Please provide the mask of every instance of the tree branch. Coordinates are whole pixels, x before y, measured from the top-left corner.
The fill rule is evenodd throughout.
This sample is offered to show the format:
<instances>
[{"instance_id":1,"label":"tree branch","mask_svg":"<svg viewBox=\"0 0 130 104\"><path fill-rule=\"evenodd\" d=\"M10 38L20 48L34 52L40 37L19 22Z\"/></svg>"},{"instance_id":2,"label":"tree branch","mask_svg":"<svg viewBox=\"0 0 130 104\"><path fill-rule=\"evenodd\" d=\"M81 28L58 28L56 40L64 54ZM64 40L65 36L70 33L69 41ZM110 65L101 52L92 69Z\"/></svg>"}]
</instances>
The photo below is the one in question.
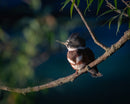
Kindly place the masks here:
<instances>
[{"instance_id":1,"label":"tree branch","mask_svg":"<svg viewBox=\"0 0 130 104\"><path fill-rule=\"evenodd\" d=\"M80 10L74 2L74 6L76 10L80 16L82 20L89 32L93 40L96 44L102 48L107 51L108 47L107 47L98 41L95 35L90 28L83 15ZM70 1L73 2L73 0Z\"/></svg>"},{"instance_id":2,"label":"tree branch","mask_svg":"<svg viewBox=\"0 0 130 104\"><path fill-rule=\"evenodd\" d=\"M121 10L117 9L107 0L105 0L107 5L107 7L108 7L113 10L117 13L121 14ZM128 14L124 13L122 14L126 17L128 17Z\"/></svg>"},{"instance_id":3,"label":"tree branch","mask_svg":"<svg viewBox=\"0 0 130 104\"><path fill-rule=\"evenodd\" d=\"M122 1L126 6L130 8L130 6L126 1L122 0Z\"/></svg>"},{"instance_id":4,"label":"tree branch","mask_svg":"<svg viewBox=\"0 0 130 104\"><path fill-rule=\"evenodd\" d=\"M54 81L50 82L49 83L37 86L24 88L12 88L5 86L0 86L1 91L2 90L14 92L19 93L25 94L30 92L34 92L42 90L49 88L55 87L66 83L72 81L82 74L87 72L88 70L87 66L92 67L93 67L99 64L105 60L120 48L130 39L130 28L129 30L125 32L123 36L119 39L119 41L112 45L108 50L109 51L107 51L101 56L94 61L89 64L77 74L78 73L75 73L66 77L60 78Z\"/></svg>"},{"instance_id":5,"label":"tree branch","mask_svg":"<svg viewBox=\"0 0 130 104\"><path fill-rule=\"evenodd\" d=\"M66 77L60 78L51 82L49 82L49 83L37 86L24 88L13 88L5 86L0 86L1 91L2 90L14 92L19 93L25 94L30 92L34 92L42 90L49 88L55 87L66 83L72 81L82 74L87 72L89 71L87 66L91 67L91 68L99 64L105 60L120 48L130 39L130 29L124 33L124 35L114 44L109 48L106 47L99 42L97 40L95 36L92 32L88 25L79 9L77 7L75 3L74 6L79 14L82 20L90 33L90 34L92 37L95 43L104 49L107 50L104 54L89 64L83 69L78 73L75 73ZM73 0L70 1L73 2Z\"/></svg>"}]
</instances>

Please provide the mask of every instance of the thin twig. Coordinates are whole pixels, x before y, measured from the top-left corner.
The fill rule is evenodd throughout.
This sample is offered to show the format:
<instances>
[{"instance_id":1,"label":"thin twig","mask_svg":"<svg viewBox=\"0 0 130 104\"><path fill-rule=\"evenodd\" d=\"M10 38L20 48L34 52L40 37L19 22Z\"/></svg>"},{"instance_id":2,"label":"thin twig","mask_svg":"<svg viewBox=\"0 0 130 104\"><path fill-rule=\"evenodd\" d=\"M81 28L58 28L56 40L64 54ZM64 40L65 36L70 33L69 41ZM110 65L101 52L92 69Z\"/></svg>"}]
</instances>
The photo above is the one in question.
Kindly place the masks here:
<instances>
[{"instance_id":1,"label":"thin twig","mask_svg":"<svg viewBox=\"0 0 130 104\"><path fill-rule=\"evenodd\" d=\"M49 88L52 88L66 83L72 81L76 78L82 74L87 72L88 71L88 67L85 67L85 68L81 70L78 74L76 73L73 74L66 77L60 78L54 81L50 82L49 83L37 86L24 88L12 88L5 86L0 86L1 91L2 90L14 92L19 93L25 94L30 92L34 92L42 90ZM130 38L130 30L129 30L127 31L126 31L122 37L117 41L119 42L117 42L110 47L108 51L107 51L101 56L97 59L89 64L88 65L89 67L93 67L97 65L98 64L99 64L105 60L114 53L126 43Z\"/></svg>"},{"instance_id":2,"label":"thin twig","mask_svg":"<svg viewBox=\"0 0 130 104\"><path fill-rule=\"evenodd\" d=\"M107 0L105 0L107 5L107 7L108 7L113 10L117 13L121 14L121 10L115 8L115 6L114 6ZM126 17L128 17L128 14L124 13L122 14Z\"/></svg>"},{"instance_id":3,"label":"thin twig","mask_svg":"<svg viewBox=\"0 0 130 104\"><path fill-rule=\"evenodd\" d=\"M130 6L126 1L122 0L122 1L126 6L130 8Z\"/></svg>"},{"instance_id":4,"label":"thin twig","mask_svg":"<svg viewBox=\"0 0 130 104\"><path fill-rule=\"evenodd\" d=\"M80 16L82 20L89 32L92 38L96 44L102 48L107 51L108 49L108 47L107 47L98 41L95 35L90 28L83 15L80 10L74 2L74 6L76 10ZM73 0L70 1L73 2Z\"/></svg>"},{"instance_id":5,"label":"thin twig","mask_svg":"<svg viewBox=\"0 0 130 104\"><path fill-rule=\"evenodd\" d=\"M54 81L50 82L49 83L37 86L24 88L12 88L5 86L0 86L1 91L2 90L14 92L19 93L25 94L30 92L34 92L42 90L49 88L55 87L66 83L72 81L76 78L82 74L87 72L88 71L88 67L85 67L85 68L81 70L78 74L76 73L73 74L66 77L60 78ZM93 67L97 65L98 64L99 64L105 60L114 53L126 43L130 38L130 30L126 31L122 37L114 44L101 56L100 57L89 64L88 65L89 67ZM81 19L85 21L85 19L83 18ZM82 16L82 15L83 14L79 15ZM77 12L80 13L82 12Z\"/></svg>"}]
</instances>

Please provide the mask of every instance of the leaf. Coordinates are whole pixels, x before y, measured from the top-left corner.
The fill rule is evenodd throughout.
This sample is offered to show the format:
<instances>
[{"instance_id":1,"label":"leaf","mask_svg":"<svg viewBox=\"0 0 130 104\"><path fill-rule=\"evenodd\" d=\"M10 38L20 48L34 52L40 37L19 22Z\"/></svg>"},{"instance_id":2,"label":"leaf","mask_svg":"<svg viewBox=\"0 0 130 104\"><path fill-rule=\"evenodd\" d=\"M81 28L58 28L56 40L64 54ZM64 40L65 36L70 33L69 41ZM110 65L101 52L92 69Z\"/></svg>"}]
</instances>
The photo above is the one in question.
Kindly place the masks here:
<instances>
[{"instance_id":1,"label":"leaf","mask_svg":"<svg viewBox=\"0 0 130 104\"><path fill-rule=\"evenodd\" d=\"M129 27L130 30L130 20L129 18L128 26L129 24L128 28Z\"/></svg>"},{"instance_id":2,"label":"leaf","mask_svg":"<svg viewBox=\"0 0 130 104\"><path fill-rule=\"evenodd\" d=\"M125 10L123 10L120 15L118 19L117 28L116 35L119 31L119 27L120 28L122 22L122 18L124 11Z\"/></svg>"},{"instance_id":3,"label":"leaf","mask_svg":"<svg viewBox=\"0 0 130 104\"><path fill-rule=\"evenodd\" d=\"M98 14L100 9L102 5L104 0L98 0L97 13L95 14Z\"/></svg>"},{"instance_id":4,"label":"leaf","mask_svg":"<svg viewBox=\"0 0 130 104\"><path fill-rule=\"evenodd\" d=\"M89 0L86 0L87 6L89 5ZM88 8L89 8L89 7L88 6Z\"/></svg>"},{"instance_id":5,"label":"leaf","mask_svg":"<svg viewBox=\"0 0 130 104\"><path fill-rule=\"evenodd\" d=\"M72 15L74 6L75 0L73 0L73 1L70 8L70 16L72 19Z\"/></svg>"},{"instance_id":6,"label":"leaf","mask_svg":"<svg viewBox=\"0 0 130 104\"><path fill-rule=\"evenodd\" d=\"M114 4L116 9L117 9L117 0L114 0Z\"/></svg>"},{"instance_id":7,"label":"leaf","mask_svg":"<svg viewBox=\"0 0 130 104\"><path fill-rule=\"evenodd\" d=\"M127 11L127 13L130 19L130 8L128 8Z\"/></svg>"},{"instance_id":8,"label":"leaf","mask_svg":"<svg viewBox=\"0 0 130 104\"><path fill-rule=\"evenodd\" d=\"M87 7L85 9L84 14L85 14L87 10L90 6L92 4L93 0L87 0Z\"/></svg>"},{"instance_id":9,"label":"leaf","mask_svg":"<svg viewBox=\"0 0 130 104\"><path fill-rule=\"evenodd\" d=\"M88 6L89 3L89 0L86 0Z\"/></svg>"},{"instance_id":10,"label":"leaf","mask_svg":"<svg viewBox=\"0 0 130 104\"><path fill-rule=\"evenodd\" d=\"M116 16L112 17L106 21L103 25L107 24L107 23L109 23L109 25L111 25L111 23L109 23L111 21L112 22L115 19L111 20L113 18ZM119 15L117 15L117 18ZM109 27L111 27L109 26ZM115 18L116 19L116 18Z\"/></svg>"},{"instance_id":11,"label":"leaf","mask_svg":"<svg viewBox=\"0 0 130 104\"><path fill-rule=\"evenodd\" d=\"M129 15L129 20L128 25L129 23L129 29L130 27L130 8L128 8L127 11L128 17Z\"/></svg>"},{"instance_id":12,"label":"leaf","mask_svg":"<svg viewBox=\"0 0 130 104\"><path fill-rule=\"evenodd\" d=\"M65 7L70 1L71 0L64 0L66 1L61 4L64 4L61 8L60 10L63 10Z\"/></svg>"},{"instance_id":13,"label":"leaf","mask_svg":"<svg viewBox=\"0 0 130 104\"><path fill-rule=\"evenodd\" d=\"M115 16L110 19L109 20L109 28L110 30L110 26L112 22L112 21L118 17L118 16L119 15Z\"/></svg>"},{"instance_id":14,"label":"leaf","mask_svg":"<svg viewBox=\"0 0 130 104\"><path fill-rule=\"evenodd\" d=\"M80 0L77 0L77 6L79 6L80 2Z\"/></svg>"},{"instance_id":15,"label":"leaf","mask_svg":"<svg viewBox=\"0 0 130 104\"><path fill-rule=\"evenodd\" d=\"M113 9L111 10L106 11L100 15L98 16L100 17L104 15L114 11Z\"/></svg>"}]
</instances>

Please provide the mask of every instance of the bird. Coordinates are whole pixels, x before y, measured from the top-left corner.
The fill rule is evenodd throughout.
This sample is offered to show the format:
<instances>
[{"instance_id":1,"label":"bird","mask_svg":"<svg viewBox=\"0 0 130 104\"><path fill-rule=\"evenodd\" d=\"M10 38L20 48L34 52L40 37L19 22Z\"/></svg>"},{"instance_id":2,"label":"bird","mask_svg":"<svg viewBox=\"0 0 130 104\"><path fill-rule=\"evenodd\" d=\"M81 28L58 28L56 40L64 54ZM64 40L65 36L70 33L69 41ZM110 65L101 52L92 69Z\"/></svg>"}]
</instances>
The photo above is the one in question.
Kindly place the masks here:
<instances>
[{"instance_id":1,"label":"bird","mask_svg":"<svg viewBox=\"0 0 130 104\"><path fill-rule=\"evenodd\" d=\"M67 55L67 59L70 64L72 67L76 72L77 73L78 73L90 63L95 60L95 57L93 52L90 48L86 47L86 43L85 39L81 38L79 35L79 33L72 33L68 39L67 38L66 42L62 42L57 40L57 42L61 43L61 44L65 45L68 50ZM90 72L92 77L100 77L103 75L98 71L97 66L95 66L91 68L89 67L88 66L89 71L87 72Z\"/></svg>"}]
</instances>

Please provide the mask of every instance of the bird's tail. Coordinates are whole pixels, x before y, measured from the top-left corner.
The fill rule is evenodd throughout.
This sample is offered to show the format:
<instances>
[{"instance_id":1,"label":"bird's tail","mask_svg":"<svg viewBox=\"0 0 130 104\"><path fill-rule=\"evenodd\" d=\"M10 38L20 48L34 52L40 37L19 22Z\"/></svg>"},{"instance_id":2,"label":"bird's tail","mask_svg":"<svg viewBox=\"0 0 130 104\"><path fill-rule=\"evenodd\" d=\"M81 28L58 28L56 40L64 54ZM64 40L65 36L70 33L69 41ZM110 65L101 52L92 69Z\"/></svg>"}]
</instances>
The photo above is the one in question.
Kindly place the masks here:
<instances>
[{"instance_id":1,"label":"bird's tail","mask_svg":"<svg viewBox=\"0 0 130 104\"><path fill-rule=\"evenodd\" d=\"M88 72L90 72L92 77L96 78L99 77L104 76L98 71L97 67L95 67L91 69L90 68Z\"/></svg>"}]
</instances>

